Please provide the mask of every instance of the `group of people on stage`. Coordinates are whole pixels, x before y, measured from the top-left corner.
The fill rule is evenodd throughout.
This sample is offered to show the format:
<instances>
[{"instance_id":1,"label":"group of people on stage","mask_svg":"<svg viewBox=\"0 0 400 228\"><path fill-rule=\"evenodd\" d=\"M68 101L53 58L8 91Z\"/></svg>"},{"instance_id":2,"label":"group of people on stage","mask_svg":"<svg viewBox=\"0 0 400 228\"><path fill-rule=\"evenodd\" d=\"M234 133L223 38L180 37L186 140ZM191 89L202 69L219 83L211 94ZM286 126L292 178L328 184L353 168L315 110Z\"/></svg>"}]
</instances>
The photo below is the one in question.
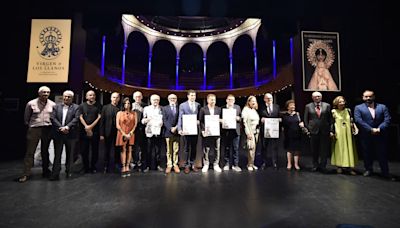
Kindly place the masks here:
<instances>
[{"instance_id":1,"label":"group of people on stage","mask_svg":"<svg viewBox=\"0 0 400 228\"><path fill-rule=\"evenodd\" d=\"M235 96L230 94L226 98L226 104L221 107L216 106L216 94L207 94L207 104L203 108L196 100L196 90L187 90L187 101L178 105L176 95L172 93L168 95L168 105L160 107L160 96L156 94L151 95L149 105L142 102L143 97L140 91L133 93L133 101L126 96L119 107L120 96L118 92L111 93L111 103L103 106L97 103L95 91L89 90L86 94L86 102L79 105L73 103L74 93L69 90L64 91L62 103L56 104L49 99L50 88L43 86L38 89L38 97L28 102L25 109L25 123L28 127L27 134L27 147L24 163L24 172L17 180L24 183L29 179L37 145L41 140L41 151L43 176L52 180L59 180L63 147L65 144L66 158L65 170L68 179L73 174L74 150L79 143L85 173L96 173L100 141L104 141L104 172L109 172L112 165L118 164L122 177L129 177L134 167L146 173L151 169L167 173L180 173L179 159L183 162L183 172L187 174L191 172L208 172L211 165L215 173L231 169L238 172L243 171L239 166L239 148L242 143L247 151L247 171L253 171L259 169L254 163L258 143L261 139L262 169L267 167L267 152L271 155L273 168L278 170L279 132L283 126L284 138L284 147L287 157L287 170L300 170L299 159L305 135L310 138L310 149L313 156L312 171L326 172L326 168L328 157L331 151L331 163L336 166L338 173L348 172L356 176L354 168L357 162L357 152L354 135L358 136L363 153L365 170L364 176L370 176L373 172L373 155L377 155L383 177L389 177L387 154L387 131L390 121L390 117L387 107L374 101L374 91L366 90L363 94L364 103L356 106L353 115L350 109L346 107L346 99L340 95L333 100L333 107L322 101L322 94L318 92L311 93L313 102L306 104L303 121L296 109L294 99L286 102L286 111L281 111L279 105L274 103L272 94L266 93L264 97L264 103L259 109L256 96L249 96L243 109L235 104ZM194 164L199 137L201 138L202 158L203 165L201 169ZM54 160L52 170L49 169L49 155L48 150L51 139L54 140ZM161 166L161 157L162 145L166 145L166 155L167 161L165 170ZM183 158L178 159L180 142L184 143ZM223 152L224 166L220 167L221 145L225 146ZM113 150L115 164L110 164ZM240 137L243 129L244 136Z\"/></svg>"}]
</instances>

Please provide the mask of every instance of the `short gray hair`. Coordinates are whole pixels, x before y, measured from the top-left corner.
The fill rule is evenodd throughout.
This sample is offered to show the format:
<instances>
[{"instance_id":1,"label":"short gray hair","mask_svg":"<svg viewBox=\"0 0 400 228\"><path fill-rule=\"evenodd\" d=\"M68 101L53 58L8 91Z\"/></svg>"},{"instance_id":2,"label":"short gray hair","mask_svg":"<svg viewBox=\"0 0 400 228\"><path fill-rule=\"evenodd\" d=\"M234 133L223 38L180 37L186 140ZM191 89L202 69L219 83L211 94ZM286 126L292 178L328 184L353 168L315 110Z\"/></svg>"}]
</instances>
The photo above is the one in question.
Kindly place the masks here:
<instances>
[{"instance_id":1,"label":"short gray hair","mask_svg":"<svg viewBox=\"0 0 400 228\"><path fill-rule=\"evenodd\" d=\"M51 91L50 90L50 88L46 86L42 86L38 89L38 93L43 92L45 90Z\"/></svg>"},{"instance_id":2,"label":"short gray hair","mask_svg":"<svg viewBox=\"0 0 400 228\"><path fill-rule=\"evenodd\" d=\"M69 96L74 97L74 92L70 90L65 90L63 93L63 95L71 95Z\"/></svg>"}]
</instances>

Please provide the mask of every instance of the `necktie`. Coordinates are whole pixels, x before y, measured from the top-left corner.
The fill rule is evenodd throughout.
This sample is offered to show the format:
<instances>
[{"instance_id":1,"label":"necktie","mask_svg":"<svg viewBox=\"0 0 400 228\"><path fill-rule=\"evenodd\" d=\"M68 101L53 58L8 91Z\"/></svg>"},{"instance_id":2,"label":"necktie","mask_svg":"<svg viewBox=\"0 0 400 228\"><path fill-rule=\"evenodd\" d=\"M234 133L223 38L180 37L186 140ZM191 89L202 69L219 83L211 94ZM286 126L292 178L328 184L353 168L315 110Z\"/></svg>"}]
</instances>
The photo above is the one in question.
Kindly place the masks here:
<instances>
[{"instance_id":1,"label":"necktie","mask_svg":"<svg viewBox=\"0 0 400 228\"><path fill-rule=\"evenodd\" d=\"M176 114L176 112L175 105L171 105L171 108L174 115Z\"/></svg>"},{"instance_id":2,"label":"necktie","mask_svg":"<svg viewBox=\"0 0 400 228\"><path fill-rule=\"evenodd\" d=\"M269 104L267 107L268 116L269 115L271 115L271 108Z\"/></svg>"},{"instance_id":3,"label":"necktie","mask_svg":"<svg viewBox=\"0 0 400 228\"><path fill-rule=\"evenodd\" d=\"M321 114L320 106L318 103L316 106L316 111L318 118L319 118Z\"/></svg>"}]
</instances>

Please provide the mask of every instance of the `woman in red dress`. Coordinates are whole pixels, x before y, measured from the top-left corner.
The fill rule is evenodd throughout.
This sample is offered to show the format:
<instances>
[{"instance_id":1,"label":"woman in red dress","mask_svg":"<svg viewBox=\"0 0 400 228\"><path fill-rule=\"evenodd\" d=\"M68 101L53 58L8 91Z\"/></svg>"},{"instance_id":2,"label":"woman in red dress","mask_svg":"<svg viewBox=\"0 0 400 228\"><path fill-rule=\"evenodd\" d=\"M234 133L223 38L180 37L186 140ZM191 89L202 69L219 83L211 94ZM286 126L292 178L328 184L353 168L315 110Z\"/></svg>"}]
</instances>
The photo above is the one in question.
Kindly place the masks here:
<instances>
[{"instance_id":1,"label":"woman in red dress","mask_svg":"<svg viewBox=\"0 0 400 228\"><path fill-rule=\"evenodd\" d=\"M122 111L119 111L116 116L116 125L117 129L116 146L122 147L121 152L121 161L122 167L121 172L121 176L124 177L130 176L129 163L132 157L132 147L134 144L134 132L137 125L137 118L136 114L132 109L132 105L129 97L124 98L122 103L123 105Z\"/></svg>"}]
</instances>

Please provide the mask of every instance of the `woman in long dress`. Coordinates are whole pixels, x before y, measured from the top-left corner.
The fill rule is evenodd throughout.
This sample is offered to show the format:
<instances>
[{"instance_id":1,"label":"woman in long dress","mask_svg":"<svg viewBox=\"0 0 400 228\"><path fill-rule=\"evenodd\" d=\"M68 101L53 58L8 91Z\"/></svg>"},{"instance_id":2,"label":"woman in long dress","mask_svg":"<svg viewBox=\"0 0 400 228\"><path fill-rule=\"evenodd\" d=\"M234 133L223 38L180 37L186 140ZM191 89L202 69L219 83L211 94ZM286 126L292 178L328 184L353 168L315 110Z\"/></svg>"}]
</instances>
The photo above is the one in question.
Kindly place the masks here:
<instances>
[{"instance_id":1,"label":"woman in long dress","mask_svg":"<svg viewBox=\"0 0 400 228\"><path fill-rule=\"evenodd\" d=\"M129 97L125 97L122 103L123 105L122 111L119 111L116 116L116 125L117 129L116 146L122 147L121 152L121 157L120 155L122 167L121 172L121 176L124 177L130 176L129 163L132 157L132 147L134 144L134 132L137 125L137 119L136 112L132 111L132 105Z\"/></svg>"},{"instance_id":2,"label":"woman in long dress","mask_svg":"<svg viewBox=\"0 0 400 228\"><path fill-rule=\"evenodd\" d=\"M242 111L242 118L246 135L246 139L248 152L248 163L247 168L249 171L253 171L259 169L254 164L255 155L256 147L258 139L258 134L259 130L258 127L260 119L258 112L257 113L258 106L256 98L254 96L250 96L247 100L246 104Z\"/></svg>"},{"instance_id":3,"label":"woman in long dress","mask_svg":"<svg viewBox=\"0 0 400 228\"><path fill-rule=\"evenodd\" d=\"M333 104L332 115L334 122L332 128L333 133L332 148L331 164L337 167L337 173L341 174L344 169L350 172L351 175L356 175L354 168L358 160L355 142L353 135L358 133L352 127L353 124L350 109L346 108L346 99L342 96L338 96L333 100Z\"/></svg>"}]
</instances>

